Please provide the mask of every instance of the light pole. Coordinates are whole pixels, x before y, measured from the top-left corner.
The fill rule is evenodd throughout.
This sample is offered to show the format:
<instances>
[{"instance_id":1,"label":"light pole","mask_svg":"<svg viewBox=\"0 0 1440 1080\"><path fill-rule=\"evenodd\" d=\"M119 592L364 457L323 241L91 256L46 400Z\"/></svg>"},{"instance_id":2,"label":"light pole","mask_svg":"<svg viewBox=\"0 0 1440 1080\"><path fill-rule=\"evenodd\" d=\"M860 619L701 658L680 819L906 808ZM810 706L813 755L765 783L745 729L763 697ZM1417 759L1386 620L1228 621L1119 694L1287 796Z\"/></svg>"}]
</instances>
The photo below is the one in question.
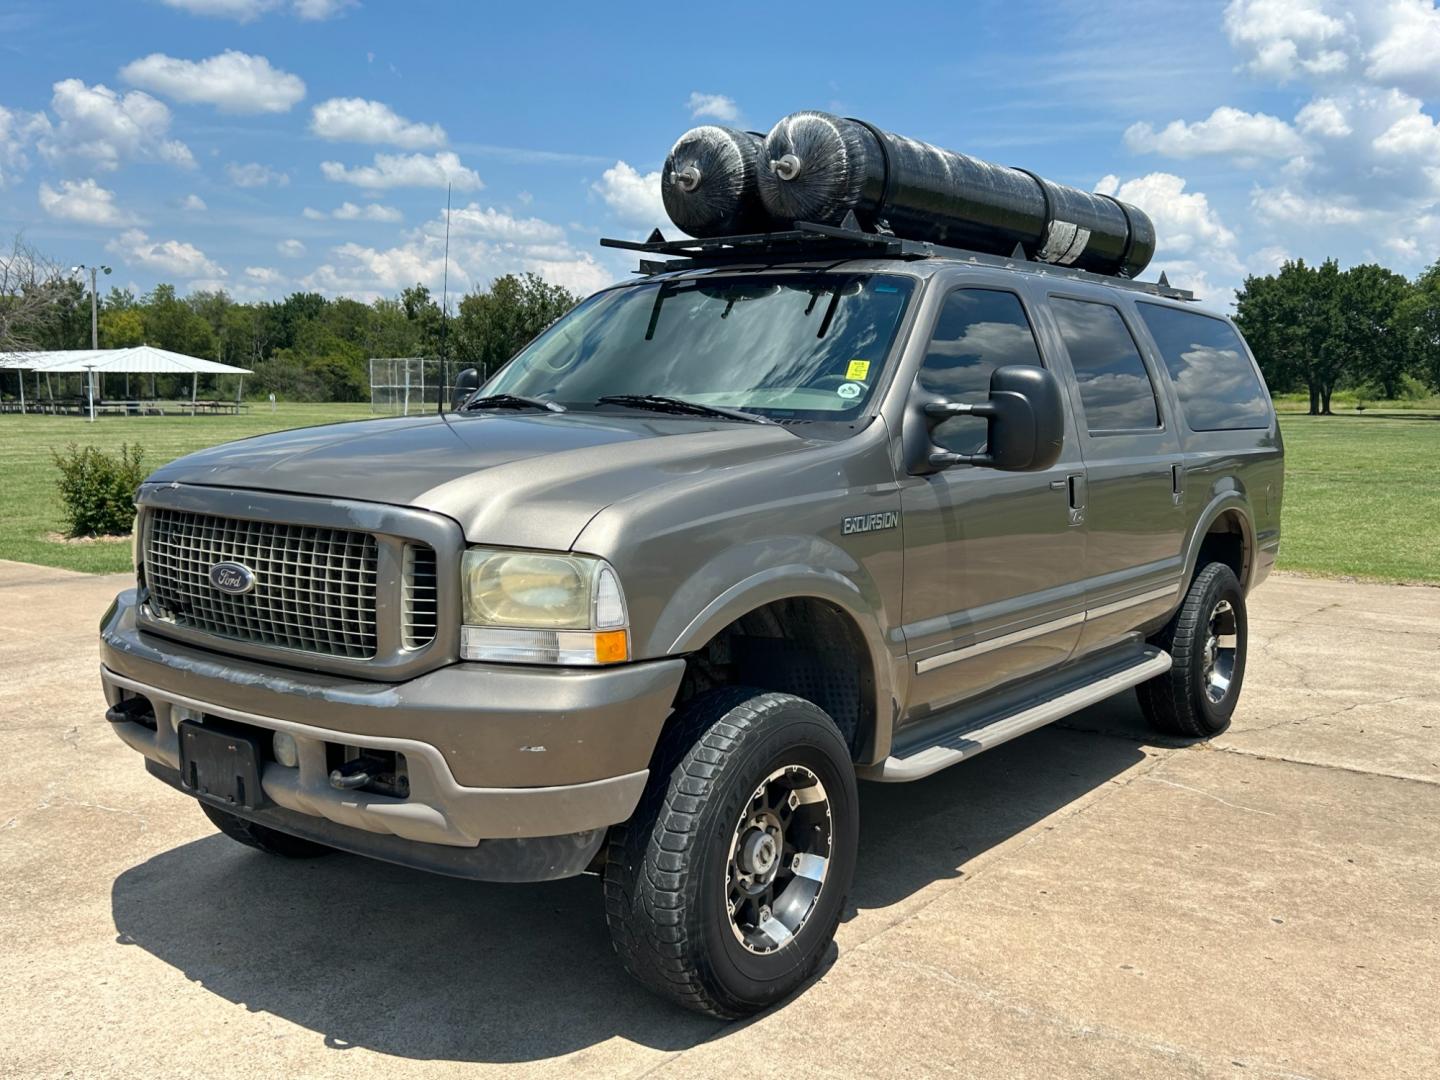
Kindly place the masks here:
<instances>
[{"instance_id":1,"label":"light pole","mask_svg":"<svg viewBox=\"0 0 1440 1080\"><path fill-rule=\"evenodd\" d=\"M72 272L89 271L91 285L92 313L92 350L98 350L98 304L97 273L102 272L106 275L112 274L112 268L105 265L90 265L80 264L73 268Z\"/></svg>"}]
</instances>

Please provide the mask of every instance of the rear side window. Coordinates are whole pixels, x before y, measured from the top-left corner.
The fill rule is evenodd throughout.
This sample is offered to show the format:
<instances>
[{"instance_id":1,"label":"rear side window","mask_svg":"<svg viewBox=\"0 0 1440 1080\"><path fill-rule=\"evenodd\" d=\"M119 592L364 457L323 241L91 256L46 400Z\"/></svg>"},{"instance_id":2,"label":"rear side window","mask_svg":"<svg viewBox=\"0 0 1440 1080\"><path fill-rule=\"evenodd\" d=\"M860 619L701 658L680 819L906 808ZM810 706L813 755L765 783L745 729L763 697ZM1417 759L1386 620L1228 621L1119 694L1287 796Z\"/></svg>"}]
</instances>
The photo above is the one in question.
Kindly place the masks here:
<instances>
[{"instance_id":1,"label":"rear side window","mask_svg":"<svg viewBox=\"0 0 1440 1080\"><path fill-rule=\"evenodd\" d=\"M979 404L988 400L991 373L998 367L1010 365L1042 366L1032 329L1018 296L1011 292L967 287L950 293L945 300L918 379L923 388L959 403ZM948 418L935 429L933 438L937 445L954 453L971 454L984 451L987 440L987 426L984 418L965 416Z\"/></svg>"},{"instance_id":2,"label":"rear side window","mask_svg":"<svg viewBox=\"0 0 1440 1080\"><path fill-rule=\"evenodd\" d=\"M1091 434L1142 429L1153 430L1161 426L1154 387L1135 343L1119 311L1107 304L1052 297L1051 304L1078 383L1087 425Z\"/></svg>"},{"instance_id":3,"label":"rear side window","mask_svg":"<svg viewBox=\"0 0 1440 1080\"><path fill-rule=\"evenodd\" d=\"M1187 424L1192 430L1204 431L1269 427L1272 414L1270 402L1235 329L1225 321L1200 314L1142 302L1136 305L1162 356L1175 386Z\"/></svg>"}]
</instances>

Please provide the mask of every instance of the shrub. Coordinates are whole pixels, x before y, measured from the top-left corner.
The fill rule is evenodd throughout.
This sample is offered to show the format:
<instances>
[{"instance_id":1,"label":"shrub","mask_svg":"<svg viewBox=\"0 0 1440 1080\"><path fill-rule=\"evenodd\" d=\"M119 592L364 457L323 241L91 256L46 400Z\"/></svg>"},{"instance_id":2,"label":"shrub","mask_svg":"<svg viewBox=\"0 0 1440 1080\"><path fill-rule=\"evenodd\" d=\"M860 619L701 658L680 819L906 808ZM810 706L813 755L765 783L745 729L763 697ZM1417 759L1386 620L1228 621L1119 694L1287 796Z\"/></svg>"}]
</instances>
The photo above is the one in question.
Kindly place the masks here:
<instances>
[{"instance_id":1,"label":"shrub","mask_svg":"<svg viewBox=\"0 0 1440 1080\"><path fill-rule=\"evenodd\" d=\"M135 512L134 495L145 474L142 467L143 449L122 444L117 454L111 454L92 446L79 447L71 443L64 453L51 452L59 472L59 490L66 510L67 528L69 536L122 535L130 531Z\"/></svg>"}]
</instances>

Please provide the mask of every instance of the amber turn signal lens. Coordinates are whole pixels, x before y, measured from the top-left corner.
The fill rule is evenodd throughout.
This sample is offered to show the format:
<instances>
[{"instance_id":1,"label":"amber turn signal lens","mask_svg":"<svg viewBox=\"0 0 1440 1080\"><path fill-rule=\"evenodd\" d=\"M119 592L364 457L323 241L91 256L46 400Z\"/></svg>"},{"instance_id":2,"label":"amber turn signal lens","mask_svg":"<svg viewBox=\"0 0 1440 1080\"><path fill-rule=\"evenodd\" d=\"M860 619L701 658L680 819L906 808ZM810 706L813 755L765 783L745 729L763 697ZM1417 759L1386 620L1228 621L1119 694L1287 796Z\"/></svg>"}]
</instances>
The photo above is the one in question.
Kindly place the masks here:
<instances>
[{"instance_id":1,"label":"amber turn signal lens","mask_svg":"<svg viewBox=\"0 0 1440 1080\"><path fill-rule=\"evenodd\" d=\"M611 631L599 632L594 635L596 661L602 664L628 661L628 632L624 630Z\"/></svg>"}]
</instances>

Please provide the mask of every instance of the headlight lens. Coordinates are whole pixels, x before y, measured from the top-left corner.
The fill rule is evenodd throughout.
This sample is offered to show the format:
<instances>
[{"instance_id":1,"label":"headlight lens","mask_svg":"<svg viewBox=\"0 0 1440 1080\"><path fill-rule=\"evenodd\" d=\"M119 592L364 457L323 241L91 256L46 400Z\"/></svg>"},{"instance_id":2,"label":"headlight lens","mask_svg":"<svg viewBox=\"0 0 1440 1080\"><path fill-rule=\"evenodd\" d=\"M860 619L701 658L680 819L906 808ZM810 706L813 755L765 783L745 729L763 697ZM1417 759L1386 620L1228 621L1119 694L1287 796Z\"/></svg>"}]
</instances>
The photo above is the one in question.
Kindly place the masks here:
<instances>
[{"instance_id":1,"label":"headlight lens","mask_svg":"<svg viewBox=\"0 0 1440 1080\"><path fill-rule=\"evenodd\" d=\"M583 555L476 548L467 549L462 560L463 612L462 657L466 659L529 663L596 664L628 660L627 614L617 575L604 560Z\"/></svg>"}]
</instances>

